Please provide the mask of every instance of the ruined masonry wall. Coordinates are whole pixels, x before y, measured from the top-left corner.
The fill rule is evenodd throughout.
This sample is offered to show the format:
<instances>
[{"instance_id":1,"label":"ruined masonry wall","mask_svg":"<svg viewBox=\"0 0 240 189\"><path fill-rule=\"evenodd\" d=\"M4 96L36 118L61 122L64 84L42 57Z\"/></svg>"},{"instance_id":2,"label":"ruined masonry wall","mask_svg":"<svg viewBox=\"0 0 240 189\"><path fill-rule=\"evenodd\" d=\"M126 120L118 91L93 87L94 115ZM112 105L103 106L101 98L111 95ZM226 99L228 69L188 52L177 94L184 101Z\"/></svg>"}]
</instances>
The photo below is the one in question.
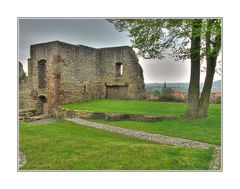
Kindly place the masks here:
<instances>
[{"instance_id":1,"label":"ruined masonry wall","mask_svg":"<svg viewBox=\"0 0 240 189\"><path fill-rule=\"evenodd\" d=\"M32 57L28 59L28 78L26 78L21 83L19 93L20 102L19 107L24 109L29 108L35 108L38 101L38 98L41 94L47 98L48 112L52 112L60 104L78 101L106 98L107 86L127 86L127 98L134 99L140 99L144 97L145 91L142 69L134 52L129 46L98 49L93 48L80 45L73 45L57 41L33 45L30 47L30 55ZM38 63L41 59L46 61L46 88L39 88L38 83ZM123 66L123 75L120 77L116 77L116 63L121 62Z\"/></svg>"},{"instance_id":2,"label":"ruined masonry wall","mask_svg":"<svg viewBox=\"0 0 240 189\"><path fill-rule=\"evenodd\" d=\"M35 108L36 101L32 99L31 92L31 88L29 86L29 80L26 76L26 78L24 78L24 80L19 81L19 109L26 110L36 109Z\"/></svg>"},{"instance_id":3,"label":"ruined masonry wall","mask_svg":"<svg viewBox=\"0 0 240 189\"><path fill-rule=\"evenodd\" d=\"M127 95L129 99L140 99L144 98L145 93L145 89L142 69L134 52L131 47L125 46L123 47L118 47L99 49L98 52L98 62L101 78L102 83L104 83L109 86L114 85L128 85L128 91ZM123 72L121 77L116 77L116 63L119 63L117 62L121 62L123 67Z\"/></svg>"},{"instance_id":4,"label":"ruined masonry wall","mask_svg":"<svg viewBox=\"0 0 240 189\"><path fill-rule=\"evenodd\" d=\"M62 43L60 44L61 64L61 72L60 89L59 93L60 97L59 102L62 103L93 99L104 98L104 88L101 83L100 78L99 72L99 68L96 61L96 49L88 47L72 45Z\"/></svg>"},{"instance_id":5,"label":"ruined masonry wall","mask_svg":"<svg viewBox=\"0 0 240 189\"><path fill-rule=\"evenodd\" d=\"M49 109L51 112L51 108L56 104L56 87L54 80L55 80L56 72L56 63L58 59L59 50L59 46L58 42L55 42L51 43L46 43L34 45L31 46L30 50L30 54L31 58L28 61L29 76L31 91L32 100L34 100L36 105L37 101L37 98L41 95L46 96ZM38 85L38 61L40 61L41 60L46 60L46 88L40 89Z\"/></svg>"}]
</instances>

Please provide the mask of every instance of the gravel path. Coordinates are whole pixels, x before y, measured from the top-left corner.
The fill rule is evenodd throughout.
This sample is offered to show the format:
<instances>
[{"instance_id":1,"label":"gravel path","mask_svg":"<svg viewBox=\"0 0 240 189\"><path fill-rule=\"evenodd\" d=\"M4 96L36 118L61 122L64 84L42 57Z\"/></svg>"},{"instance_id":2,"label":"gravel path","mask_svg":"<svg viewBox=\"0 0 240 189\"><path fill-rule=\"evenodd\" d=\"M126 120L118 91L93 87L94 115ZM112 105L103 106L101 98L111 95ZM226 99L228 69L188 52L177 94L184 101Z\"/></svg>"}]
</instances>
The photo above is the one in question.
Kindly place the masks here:
<instances>
[{"instance_id":1,"label":"gravel path","mask_svg":"<svg viewBox=\"0 0 240 189\"><path fill-rule=\"evenodd\" d=\"M201 148L206 149L210 147L212 147L216 148L216 145L209 144L207 143L201 142L185 139L174 137L167 136L158 134L148 133L149 132L140 131L124 128L102 124L85 120L77 118L70 118L66 120L68 120L81 125L92 127L99 129L101 129L112 132L126 135L131 136L142 139L147 140L158 142L164 144L179 146L193 148Z\"/></svg>"},{"instance_id":2,"label":"gravel path","mask_svg":"<svg viewBox=\"0 0 240 189\"><path fill-rule=\"evenodd\" d=\"M214 150L213 158L210 164L210 165L209 169L212 170L221 170L222 166L221 165L221 149L220 147L216 147Z\"/></svg>"}]
</instances>

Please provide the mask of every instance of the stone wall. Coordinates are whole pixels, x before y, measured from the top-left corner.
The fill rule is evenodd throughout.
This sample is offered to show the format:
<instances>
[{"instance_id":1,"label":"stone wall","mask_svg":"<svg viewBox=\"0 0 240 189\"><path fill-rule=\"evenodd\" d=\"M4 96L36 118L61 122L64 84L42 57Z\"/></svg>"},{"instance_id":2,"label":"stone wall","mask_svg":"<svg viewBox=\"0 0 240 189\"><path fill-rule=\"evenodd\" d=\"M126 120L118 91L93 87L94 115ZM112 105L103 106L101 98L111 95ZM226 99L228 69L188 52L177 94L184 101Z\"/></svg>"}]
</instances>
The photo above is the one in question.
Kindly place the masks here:
<instances>
[{"instance_id":1,"label":"stone wall","mask_svg":"<svg viewBox=\"0 0 240 189\"><path fill-rule=\"evenodd\" d=\"M23 66L21 62L20 61L18 65L19 67L19 79L20 81L26 78L26 75L23 69Z\"/></svg>"},{"instance_id":2,"label":"stone wall","mask_svg":"<svg viewBox=\"0 0 240 189\"><path fill-rule=\"evenodd\" d=\"M38 101L38 97L42 96L46 96L48 105L50 112L52 107L56 104L55 99L56 99L55 95L55 82L54 82L56 71L56 66L57 56L59 53L58 42L48 42L50 43L45 43L41 44L31 45L30 52L31 59L28 59L29 80L31 91L33 95L33 100L34 100L36 104ZM46 87L44 88L39 88L38 77L38 64L40 60L45 60L46 62Z\"/></svg>"},{"instance_id":3,"label":"stone wall","mask_svg":"<svg viewBox=\"0 0 240 189\"><path fill-rule=\"evenodd\" d=\"M61 69L60 91L59 92L60 97L59 102L64 103L85 100L89 100L93 99L104 98L104 89L100 80L99 69L97 65L96 54L96 49L84 46L78 45L80 46L66 44L64 43L60 43L61 65L60 69Z\"/></svg>"},{"instance_id":4,"label":"stone wall","mask_svg":"<svg viewBox=\"0 0 240 189\"><path fill-rule=\"evenodd\" d=\"M29 88L29 81L27 77L25 79L20 81L19 84L19 109L25 110L34 109L36 108L36 99L35 101L36 96L33 96L36 94L33 94L31 88Z\"/></svg>"},{"instance_id":5,"label":"stone wall","mask_svg":"<svg viewBox=\"0 0 240 189\"><path fill-rule=\"evenodd\" d=\"M29 79L26 75L23 69L23 67L21 63L19 61L19 94L18 92L19 98L19 109L29 110L30 109L35 109L35 102L32 97L33 94L31 92L31 87L29 87L30 83Z\"/></svg>"},{"instance_id":6,"label":"stone wall","mask_svg":"<svg viewBox=\"0 0 240 189\"><path fill-rule=\"evenodd\" d=\"M134 52L131 47L127 46L122 46L124 47L120 47L106 48L98 49L98 57L97 55L98 62L101 78L102 83L103 83L107 86L127 86L127 98L132 99L140 99L144 98L145 92L143 73L142 69ZM116 72L116 64L118 64L119 63L123 64L122 65L122 75L118 76Z\"/></svg>"},{"instance_id":7,"label":"stone wall","mask_svg":"<svg viewBox=\"0 0 240 189\"><path fill-rule=\"evenodd\" d=\"M121 98L139 99L144 98L145 90L142 69L134 52L131 48L126 46L122 47L118 47L97 49L80 45L74 45L56 41L46 43L31 45L30 52L30 57L28 60L28 77L20 87L20 107L29 107L33 108L37 104L41 106L41 100L43 97L47 99L47 105L49 114L56 109L58 104L87 100L106 98L108 93L112 90L106 91L110 88L120 90L120 93L115 91L116 94L121 94L120 96L112 95L112 97ZM116 75L116 64L121 63L123 70L122 76ZM44 68L39 66L39 62L44 63L45 67ZM39 78L39 76L46 76L45 80ZM40 87L39 82L44 83L44 85ZM40 71L44 69L44 74Z\"/></svg>"}]
</instances>

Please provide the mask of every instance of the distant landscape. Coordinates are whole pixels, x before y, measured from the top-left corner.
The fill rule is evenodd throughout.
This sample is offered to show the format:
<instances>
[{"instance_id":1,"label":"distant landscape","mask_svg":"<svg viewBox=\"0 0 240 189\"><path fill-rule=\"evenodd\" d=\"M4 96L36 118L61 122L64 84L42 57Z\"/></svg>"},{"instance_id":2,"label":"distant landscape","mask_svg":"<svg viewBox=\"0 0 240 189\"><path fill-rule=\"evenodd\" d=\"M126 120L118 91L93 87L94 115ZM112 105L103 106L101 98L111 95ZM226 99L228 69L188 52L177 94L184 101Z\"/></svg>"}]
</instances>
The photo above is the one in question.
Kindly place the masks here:
<instances>
[{"instance_id":1,"label":"distant landscape","mask_svg":"<svg viewBox=\"0 0 240 189\"><path fill-rule=\"evenodd\" d=\"M183 92L187 92L188 90L189 83L166 83L167 87L169 87L175 90ZM146 86L147 91L151 92L156 91L156 90L161 91L164 85L164 83L145 83L145 88ZM222 81L220 80L216 80L218 81L214 81L213 84L211 92L216 92L221 93L221 89ZM202 90L203 86L204 83L200 83L200 90Z\"/></svg>"}]
</instances>

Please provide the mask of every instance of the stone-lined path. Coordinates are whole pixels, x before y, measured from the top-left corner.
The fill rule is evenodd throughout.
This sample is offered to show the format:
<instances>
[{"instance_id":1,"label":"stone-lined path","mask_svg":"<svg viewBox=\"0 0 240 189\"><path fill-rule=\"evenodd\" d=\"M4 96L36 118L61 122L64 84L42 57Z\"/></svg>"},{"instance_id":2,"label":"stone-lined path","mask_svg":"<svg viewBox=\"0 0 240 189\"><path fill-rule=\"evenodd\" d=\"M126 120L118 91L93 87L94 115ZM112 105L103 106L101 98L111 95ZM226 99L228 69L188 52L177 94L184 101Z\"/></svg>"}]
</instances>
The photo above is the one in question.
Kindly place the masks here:
<instances>
[{"instance_id":1,"label":"stone-lined path","mask_svg":"<svg viewBox=\"0 0 240 189\"><path fill-rule=\"evenodd\" d=\"M93 122L77 118L70 118L66 120L68 120L78 124L86 126L104 130L112 132L126 135L135 137L141 139L157 142L164 144L171 145L186 147L193 148L199 148L206 149L212 147L214 148L214 152L212 161L211 161L209 166L209 170L221 170L222 166L221 165L221 147L216 145L211 144L197 141L190 140L176 137L172 137L163 135L150 133L142 131L140 131L124 128Z\"/></svg>"},{"instance_id":2,"label":"stone-lined path","mask_svg":"<svg viewBox=\"0 0 240 189\"><path fill-rule=\"evenodd\" d=\"M19 156L18 159L19 163L19 167L21 167L26 164L26 158L24 154L24 152L23 154L20 150L19 152Z\"/></svg>"},{"instance_id":3,"label":"stone-lined path","mask_svg":"<svg viewBox=\"0 0 240 189\"><path fill-rule=\"evenodd\" d=\"M216 145L206 143L202 142L185 139L176 137L172 137L163 135L150 133L142 131L140 131L124 128L93 122L77 118L68 118L70 119L65 119L75 123L86 126L104 130L112 132L135 137L141 139L157 142L164 144L179 146L193 148L201 148L206 149L212 147L214 148L214 152L212 161L211 161L209 166L209 170L221 170L222 166L221 165L221 147ZM19 167L23 166L26 162L26 157L20 150L19 152ZM36 123L41 124L52 123L56 121L57 120L52 119L49 119Z\"/></svg>"},{"instance_id":4,"label":"stone-lined path","mask_svg":"<svg viewBox=\"0 0 240 189\"><path fill-rule=\"evenodd\" d=\"M142 139L151 141L158 142L163 144L179 146L185 147L196 148L201 148L206 149L210 147L216 147L216 145L209 144L207 143L180 138L176 137L172 137L163 135L150 133L142 131L140 131L114 126L93 122L77 118L70 118L66 120L68 120L78 124L108 131L112 132L126 135L131 136Z\"/></svg>"},{"instance_id":5,"label":"stone-lined path","mask_svg":"<svg viewBox=\"0 0 240 189\"><path fill-rule=\"evenodd\" d=\"M216 147L214 151L213 158L210 164L209 169L212 170L221 170L222 166L220 165L222 164L221 159L221 150L220 146L218 147Z\"/></svg>"}]
</instances>

